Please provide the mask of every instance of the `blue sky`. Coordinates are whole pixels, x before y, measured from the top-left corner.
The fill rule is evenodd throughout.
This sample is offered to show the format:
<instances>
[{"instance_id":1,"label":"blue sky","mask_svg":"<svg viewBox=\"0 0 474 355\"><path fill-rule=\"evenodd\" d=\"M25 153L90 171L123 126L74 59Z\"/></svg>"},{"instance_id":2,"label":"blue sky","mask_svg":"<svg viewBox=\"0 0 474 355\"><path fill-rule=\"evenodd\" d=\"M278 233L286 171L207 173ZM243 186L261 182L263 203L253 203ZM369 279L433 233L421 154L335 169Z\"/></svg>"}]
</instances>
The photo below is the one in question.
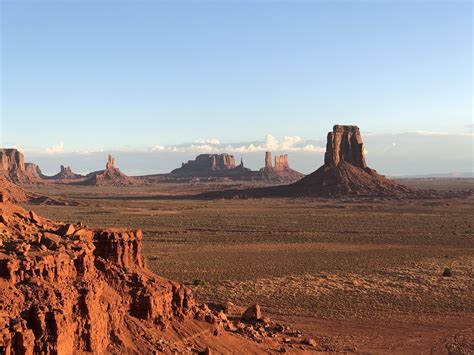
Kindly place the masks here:
<instances>
[{"instance_id":1,"label":"blue sky","mask_svg":"<svg viewBox=\"0 0 474 355\"><path fill-rule=\"evenodd\" d=\"M472 132L472 53L472 5L470 1L137 1L7 1L1 1L1 60L2 104L1 133L2 145L17 145L27 151L39 151L63 144L59 150L69 152L97 150L142 150L215 138L222 142L253 142L271 134L279 138L299 136L304 140L321 140L335 123L353 123L372 134L415 132L419 131L458 134ZM472 153L472 140L465 147Z\"/></svg>"}]
</instances>

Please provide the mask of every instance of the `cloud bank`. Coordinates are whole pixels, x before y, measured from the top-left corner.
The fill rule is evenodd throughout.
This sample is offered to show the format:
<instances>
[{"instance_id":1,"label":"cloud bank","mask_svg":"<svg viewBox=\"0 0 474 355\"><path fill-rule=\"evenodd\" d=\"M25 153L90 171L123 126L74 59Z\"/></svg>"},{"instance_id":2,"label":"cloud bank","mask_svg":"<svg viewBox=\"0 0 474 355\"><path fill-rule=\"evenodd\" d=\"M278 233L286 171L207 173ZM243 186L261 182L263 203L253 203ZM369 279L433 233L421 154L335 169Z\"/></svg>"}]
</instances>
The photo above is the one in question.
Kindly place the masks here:
<instances>
[{"instance_id":1,"label":"cloud bank","mask_svg":"<svg viewBox=\"0 0 474 355\"><path fill-rule=\"evenodd\" d=\"M306 143L300 136L285 136L281 139L278 139L269 133L262 142L233 143L223 143L218 139L202 139L190 144L185 144L169 146L157 145L153 146L149 151L156 152L168 152L185 153L189 152L200 153L221 153L225 152L230 153L249 153L269 151L276 152L301 152L324 153L325 149L323 146Z\"/></svg>"}]
</instances>

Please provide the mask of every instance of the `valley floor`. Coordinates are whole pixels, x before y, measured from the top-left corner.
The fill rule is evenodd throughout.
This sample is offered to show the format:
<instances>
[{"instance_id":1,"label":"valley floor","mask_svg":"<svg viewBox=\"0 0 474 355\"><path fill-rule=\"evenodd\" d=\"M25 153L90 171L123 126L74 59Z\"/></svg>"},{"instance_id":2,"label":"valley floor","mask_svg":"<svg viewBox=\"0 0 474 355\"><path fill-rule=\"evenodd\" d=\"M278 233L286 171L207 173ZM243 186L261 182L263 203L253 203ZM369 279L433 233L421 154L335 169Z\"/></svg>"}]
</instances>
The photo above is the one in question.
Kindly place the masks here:
<instances>
[{"instance_id":1,"label":"valley floor","mask_svg":"<svg viewBox=\"0 0 474 355\"><path fill-rule=\"evenodd\" d=\"M25 206L46 217L71 222L81 221L92 227L122 226L142 229L144 233L144 250L150 268L159 275L183 282L192 288L197 300L203 302L231 302L241 305L260 303L267 314L304 332L304 337L313 337L328 350L380 353L473 353L474 343L474 199L405 200L361 199L332 200L311 198L293 199L197 200L186 196L226 185L183 185L163 184L149 187L77 187L58 185L34 187L34 190L53 197L71 199L83 202L82 206ZM474 189L474 180L403 180L411 186L441 189ZM451 277L441 276L447 267L453 272Z\"/></svg>"}]
</instances>

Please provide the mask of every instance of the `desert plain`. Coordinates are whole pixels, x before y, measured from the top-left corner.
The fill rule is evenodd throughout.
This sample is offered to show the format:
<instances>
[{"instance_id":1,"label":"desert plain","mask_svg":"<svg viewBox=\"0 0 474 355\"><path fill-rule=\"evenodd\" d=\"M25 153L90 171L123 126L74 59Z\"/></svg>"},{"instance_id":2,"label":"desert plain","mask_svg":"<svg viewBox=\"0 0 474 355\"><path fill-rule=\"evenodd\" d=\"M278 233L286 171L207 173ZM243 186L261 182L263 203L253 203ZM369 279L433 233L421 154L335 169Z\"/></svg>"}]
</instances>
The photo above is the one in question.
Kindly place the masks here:
<instances>
[{"instance_id":1,"label":"desert plain","mask_svg":"<svg viewBox=\"0 0 474 355\"><path fill-rule=\"evenodd\" d=\"M302 337L316 339L319 351L386 353L472 353L474 346L474 197L422 199L396 198L327 198L317 197L226 199L201 199L194 196L201 192L236 187L236 183L164 183L146 186L104 186L42 185L32 186L28 189L51 197L79 202L79 206L22 205L27 209L51 219L74 223L80 221L91 227L108 227L117 226L143 229L143 251L150 269L161 276L182 282L192 290L198 302L231 302L238 305L261 304L264 314L302 331ZM461 191L474 189L474 179L405 179L398 181L411 188ZM451 276L443 276L447 269Z\"/></svg>"}]
</instances>

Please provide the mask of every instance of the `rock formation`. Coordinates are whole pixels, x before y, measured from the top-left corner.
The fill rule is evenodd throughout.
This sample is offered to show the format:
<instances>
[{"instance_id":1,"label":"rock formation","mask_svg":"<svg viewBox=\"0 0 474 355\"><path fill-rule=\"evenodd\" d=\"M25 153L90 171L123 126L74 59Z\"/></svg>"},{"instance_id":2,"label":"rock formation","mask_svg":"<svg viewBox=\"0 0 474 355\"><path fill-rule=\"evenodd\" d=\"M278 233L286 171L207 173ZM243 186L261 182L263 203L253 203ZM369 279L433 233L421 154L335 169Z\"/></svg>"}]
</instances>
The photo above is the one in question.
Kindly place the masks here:
<instances>
[{"instance_id":1,"label":"rock formation","mask_svg":"<svg viewBox=\"0 0 474 355\"><path fill-rule=\"evenodd\" d=\"M25 178L25 167L24 158L23 154L16 149L0 149L0 174L2 174L8 178L12 181L17 182L24 182Z\"/></svg>"},{"instance_id":2,"label":"rock formation","mask_svg":"<svg viewBox=\"0 0 474 355\"><path fill-rule=\"evenodd\" d=\"M110 169L114 169L115 167L115 158L112 157L112 155L108 155L108 160L106 164L106 170Z\"/></svg>"},{"instance_id":3,"label":"rock formation","mask_svg":"<svg viewBox=\"0 0 474 355\"><path fill-rule=\"evenodd\" d=\"M93 185L98 186L107 185L120 186L131 185L136 183L135 179L128 176L121 172L115 165L115 159L109 154L105 170L94 172L87 175L85 180L76 183L78 184L85 185Z\"/></svg>"},{"instance_id":4,"label":"rock formation","mask_svg":"<svg viewBox=\"0 0 474 355\"><path fill-rule=\"evenodd\" d=\"M326 150L324 164L327 166L337 167L342 161L364 170L367 166L365 159L364 147L358 126L339 125L335 125L332 132L328 132L327 139Z\"/></svg>"},{"instance_id":5,"label":"rock formation","mask_svg":"<svg viewBox=\"0 0 474 355\"><path fill-rule=\"evenodd\" d=\"M365 161L364 146L358 126L342 125L335 125L332 132L328 132L325 159L325 164L311 174L291 186L294 193L299 194L330 196L353 195L378 196L392 196L403 195L411 192L410 189L392 180L386 178L380 175L374 170L368 167Z\"/></svg>"},{"instance_id":6,"label":"rock formation","mask_svg":"<svg viewBox=\"0 0 474 355\"><path fill-rule=\"evenodd\" d=\"M68 166L66 167L62 165L60 167L60 172L52 177L48 177L48 179L56 180L61 181L66 181L75 180L83 178L83 176L79 174L77 174L73 172L71 167Z\"/></svg>"},{"instance_id":7,"label":"rock formation","mask_svg":"<svg viewBox=\"0 0 474 355\"><path fill-rule=\"evenodd\" d=\"M173 170L169 175L170 178L173 178L179 181L189 179L196 180L201 179L210 180L219 179L242 180L250 180L252 177L252 171L245 167L242 160L240 164L236 166L234 156L225 153L223 154L202 154L197 156L195 160L191 160L186 163L183 163L181 167Z\"/></svg>"},{"instance_id":8,"label":"rock formation","mask_svg":"<svg viewBox=\"0 0 474 355\"><path fill-rule=\"evenodd\" d=\"M268 151L266 152L265 153L265 164L264 168L269 169L273 168L272 163L272 153Z\"/></svg>"},{"instance_id":9,"label":"rock formation","mask_svg":"<svg viewBox=\"0 0 474 355\"><path fill-rule=\"evenodd\" d=\"M297 171L290 168L287 154L283 155L279 155L275 156L275 166L272 165L272 152L265 152L265 166L261 168L256 176L258 180L264 180L269 181L291 183L300 180L304 175Z\"/></svg>"},{"instance_id":10,"label":"rock formation","mask_svg":"<svg viewBox=\"0 0 474 355\"><path fill-rule=\"evenodd\" d=\"M275 170L278 171L282 171L286 169L289 169L288 156L286 153L285 155L283 155L275 156Z\"/></svg>"},{"instance_id":11,"label":"rock formation","mask_svg":"<svg viewBox=\"0 0 474 355\"><path fill-rule=\"evenodd\" d=\"M171 174L182 175L210 174L220 171L230 170L235 168L235 159L233 155L225 154L202 154L197 156L195 160L191 160L186 163L183 163L181 167L172 171Z\"/></svg>"},{"instance_id":12,"label":"rock formation","mask_svg":"<svg viewBox=\"0 0 474 355\"><path fill-rule=\"evenodd\" d=\"M29 195L24 189L13 183L8 179L4 175L0 174L0 192L1 196L0 200L5 201L10 201L18 203L28 201Z\"/></svg>"},{"instance_id":13,"label":"rock formation","mask_svg":"<svg viewBox=\"0 0 474 355\"><path fill-rule=\"evenodd\" d=\"M42 179L44 176L41 171L40 167L36 164L32 163L25 163L25 174L28 179L36 181Z\"/></svg>"},{"instance_id":14,"label":"rock formation","mask_svg":"<svg viewBox=\"0 0 474 355\"><path fill-rule=\"evenodd\" d=\"M228 353L231 349L245 349L252 353L264 353L273 348L282 349L287 341L298 342L298 338L280 325L262 317L260 307L256 305L243 313L244 317L230 315L232 308L217 305L213 311L206 305L196 305L191 291L181 284L159 277L147 269L141 251L142 231L115 228L103 230L89 228L81 223L73 224L57 223L20 208L9 202L5 194L7 178L1 177L0 184L0 352L7 355L18 354L79 354L86 353L103 354L198 353L215 351Z\"/></svg>"}]
</instances>

